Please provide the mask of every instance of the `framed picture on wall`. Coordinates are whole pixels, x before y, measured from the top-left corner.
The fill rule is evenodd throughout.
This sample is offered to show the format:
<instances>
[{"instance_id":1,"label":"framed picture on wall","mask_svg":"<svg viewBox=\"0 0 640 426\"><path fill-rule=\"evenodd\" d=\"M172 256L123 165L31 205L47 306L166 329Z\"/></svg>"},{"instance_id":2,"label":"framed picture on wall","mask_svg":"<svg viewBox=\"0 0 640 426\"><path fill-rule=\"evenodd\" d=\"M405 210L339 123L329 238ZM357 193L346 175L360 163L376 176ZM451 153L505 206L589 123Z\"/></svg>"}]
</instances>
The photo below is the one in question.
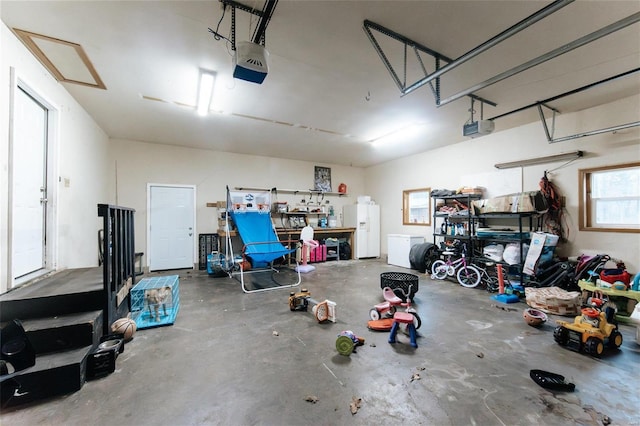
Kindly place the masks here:
<instances>
[{"instance_id":1,"label":"framed picture on wall","mask_svg":"<svg viewBox=\"0 0 640 426\"><path fill-rule=\"evenodd\" d=\"M325 192L331 192L331 169L326 167L315 166L314 177L314 190Z\"/></svg>"}]
</instances>

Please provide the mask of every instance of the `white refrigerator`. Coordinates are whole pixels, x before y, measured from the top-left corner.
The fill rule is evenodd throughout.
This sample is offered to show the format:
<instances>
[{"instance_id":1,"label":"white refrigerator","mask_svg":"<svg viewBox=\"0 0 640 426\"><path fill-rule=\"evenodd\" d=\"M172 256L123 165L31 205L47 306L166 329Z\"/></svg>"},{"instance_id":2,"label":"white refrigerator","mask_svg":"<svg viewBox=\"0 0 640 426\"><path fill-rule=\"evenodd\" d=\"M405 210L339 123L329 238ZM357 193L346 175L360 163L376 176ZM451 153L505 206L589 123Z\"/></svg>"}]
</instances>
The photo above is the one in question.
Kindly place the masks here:
<instances>
[{"instance_id":1,"label":"white refrigerator","mask_svg":"<svg viewBox=\"0 0 640 426\"><path fill-rule=\"evenodd\" d=\"M355 228L355 233L354 237L355 245L352 249L355 259L378 257L380 256L380 206L369 204L356 204L352 205L344 205L343 212L344 226Z\"/></svg>"}]
</instances>

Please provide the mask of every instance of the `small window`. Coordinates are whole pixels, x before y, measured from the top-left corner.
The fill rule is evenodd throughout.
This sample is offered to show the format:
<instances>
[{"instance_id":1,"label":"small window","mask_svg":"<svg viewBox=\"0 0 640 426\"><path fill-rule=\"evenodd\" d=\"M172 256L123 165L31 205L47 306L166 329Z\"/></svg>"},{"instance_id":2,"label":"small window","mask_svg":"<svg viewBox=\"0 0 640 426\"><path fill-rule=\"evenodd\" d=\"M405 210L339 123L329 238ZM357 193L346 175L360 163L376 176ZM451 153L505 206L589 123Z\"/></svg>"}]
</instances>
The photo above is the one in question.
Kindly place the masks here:
<instances>
[{"instance_id":1,"label":"small window","mask_svg":"<svg viewBox=\"0 0 640 426\"><path fill-rule=\"evenodd\" d=\"M420 188L422 189L404 190L403 193L403 225L430 225L430 216L431 212L430 201L430 188Z\"/></svg>"},{"instance_id":2,"label":"small window","mask_svg":"<svg viewBox=\"0 0 640 426\"><path fill-rule=\"evenodd\" d=\"M580 170L580 198L579 203L580 213L579 229L585 231L629 232L634 233L640 232L640 162L621 165Z\"/></svg>"}]
</instances>

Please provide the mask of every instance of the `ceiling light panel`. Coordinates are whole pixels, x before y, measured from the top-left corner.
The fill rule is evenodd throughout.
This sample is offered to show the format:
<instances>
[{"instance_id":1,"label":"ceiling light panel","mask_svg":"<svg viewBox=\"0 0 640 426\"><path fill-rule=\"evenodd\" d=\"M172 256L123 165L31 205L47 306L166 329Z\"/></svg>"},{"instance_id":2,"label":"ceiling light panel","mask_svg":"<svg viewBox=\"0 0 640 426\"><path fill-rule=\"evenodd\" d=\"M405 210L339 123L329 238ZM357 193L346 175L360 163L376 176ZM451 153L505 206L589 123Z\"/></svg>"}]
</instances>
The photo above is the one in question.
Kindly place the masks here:
<instances>
[{"instance_id":1,"label":"ceiling light panel","mask_svg":"<svg viewBox=\"0 0 640 426\"><path fill-rule=\"evenodd\" d=\"M215 81L215 73L211 71L202 70L200 74L200 79L198 89L197 107L197 111L198 115L203 116L207 115L209 111L213 94L214 87Z\"/></svg>"}]
</instances>

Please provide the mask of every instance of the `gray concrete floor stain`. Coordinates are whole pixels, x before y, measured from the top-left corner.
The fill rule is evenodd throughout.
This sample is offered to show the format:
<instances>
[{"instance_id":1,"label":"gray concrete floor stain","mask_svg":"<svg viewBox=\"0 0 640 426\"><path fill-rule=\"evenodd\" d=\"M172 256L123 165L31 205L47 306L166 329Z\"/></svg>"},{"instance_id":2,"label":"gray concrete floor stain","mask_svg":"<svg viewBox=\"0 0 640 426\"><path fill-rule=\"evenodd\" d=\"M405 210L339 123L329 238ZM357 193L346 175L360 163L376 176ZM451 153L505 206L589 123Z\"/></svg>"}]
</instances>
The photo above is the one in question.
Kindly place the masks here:
<instances>
[{"instance_id":1,"label":"gray concrete floor stain","mask_svg":"<svg viewBox=\"0 0 640 426\"><path fill-rule=\"evenodd\" d=\"M118 358L114 374L86 383L80 391L66 396L4 411L0 419L6 425L109 425L379 425L601 425L604 415L615 425L640 424L638 383L640 354L633 326L621 325L624 341L621 351L607 353L600 359L563 349L553 341L554 315L540 328L529 327L522 318L523 303L503 305L490 299L490 294L480 289L466 289L451 281L432 281L427 275L387 265L382 259L317 263L316 270L303 276L302 287L308 288L317 301L328 299L337 303L337 323L317 323L310 312L291 312L288 307L288 289L251 294L243 293L236 279L214 278L201 271L178 271L180 278L180 310L174 325L138 331ZM370 307L381 301L380 272L399 271L418 274L420 287L414 301L422 320L416 350L409 345L409 336L399 333L396 345L387 343L389 333L369 331L366 324ZM542 369L561 374L577 386L574 393L556 392L539 387L529 376L530 369ZM335 346L336 337L342 330L351 330L366 342L349 356L338 355ZM354 397L363 399L355 415L349 407Z\"/></svg>"}]
</instances>

